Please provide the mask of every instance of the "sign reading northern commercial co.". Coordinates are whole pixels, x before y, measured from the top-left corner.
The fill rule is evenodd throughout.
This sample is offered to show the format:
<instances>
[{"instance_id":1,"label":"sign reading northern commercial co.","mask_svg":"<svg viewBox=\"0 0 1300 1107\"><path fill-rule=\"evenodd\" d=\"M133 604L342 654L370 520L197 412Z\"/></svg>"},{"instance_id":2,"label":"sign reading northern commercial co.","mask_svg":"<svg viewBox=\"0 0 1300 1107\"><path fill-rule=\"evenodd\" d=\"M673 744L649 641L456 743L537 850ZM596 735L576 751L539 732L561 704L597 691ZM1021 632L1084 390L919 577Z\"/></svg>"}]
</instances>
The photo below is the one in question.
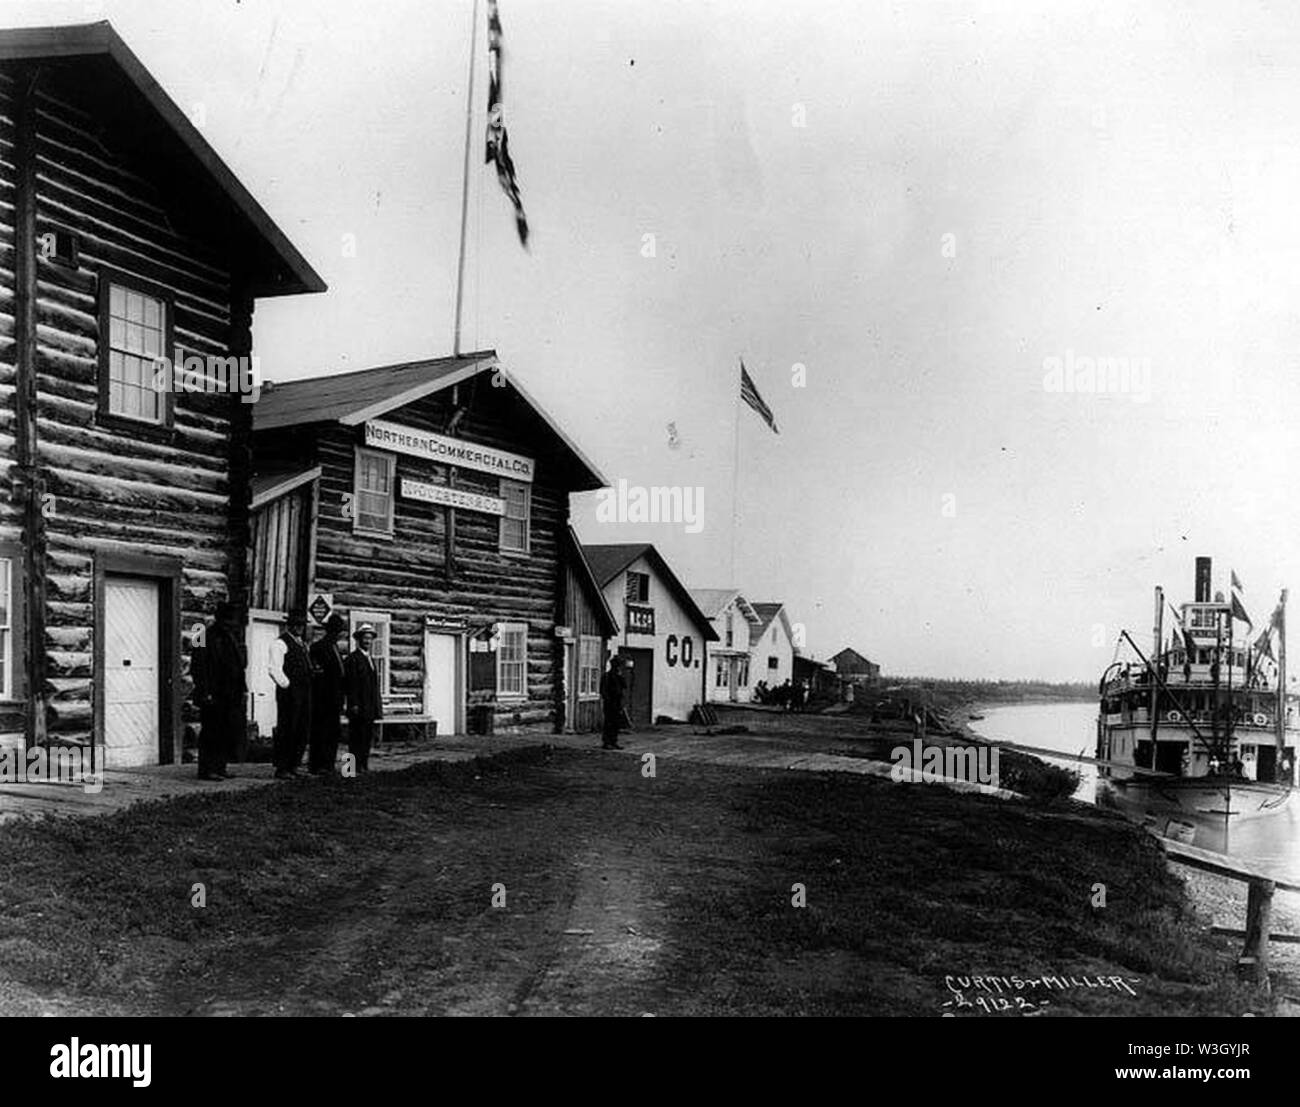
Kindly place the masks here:
<instances>
[{"instance_id":1,"label":"sign reading northern commercial co.","mask_svg":"<svg viewBox=\"0 0 1300 1107\"><path fill-rule=\"evenodd\" d=\"M503 499L443 486L413 480L403 477L400 482L401 495L405 498L446 506L476 511L501 516L505 516L505 503Z\"/></svg>"},{"instance_id":2,"label":"sign reading northern commercial co.","mask_svg":"<svg viewBox=\"0 0 1300 1107\"><path fill-rule=\"evenodd\" d=\"M443 464L479 470L517 481L532 482L536 463L533 459L484 445L382 421L368 421L365 425L365 442L368 447L399 452Z\"/></svg>"}]
</instances>

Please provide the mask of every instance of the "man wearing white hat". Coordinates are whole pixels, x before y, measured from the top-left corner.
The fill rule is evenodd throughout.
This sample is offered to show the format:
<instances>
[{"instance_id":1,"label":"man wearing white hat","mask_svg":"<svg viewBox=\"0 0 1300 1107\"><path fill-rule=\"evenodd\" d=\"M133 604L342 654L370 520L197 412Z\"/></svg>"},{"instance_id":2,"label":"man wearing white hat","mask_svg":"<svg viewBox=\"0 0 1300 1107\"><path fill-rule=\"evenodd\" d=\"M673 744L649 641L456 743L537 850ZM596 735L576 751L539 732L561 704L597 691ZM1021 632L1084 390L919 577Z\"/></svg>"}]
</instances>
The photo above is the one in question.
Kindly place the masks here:
<instances>
[{"instance_id":1,"label":"man wearing white hat","mask_svg":"<svg viewBox=\"0 0 1300 1107\"><path fill-rule=\"evenodd\" d=\"M371 652L377 632L372 624L362 622L353 633L356 646L344 663L345 709L348 720L348 743L359 773L368 771L368 761L376 720L382 716L382 705L378 670Z\"/></svg>"}]
</instances>

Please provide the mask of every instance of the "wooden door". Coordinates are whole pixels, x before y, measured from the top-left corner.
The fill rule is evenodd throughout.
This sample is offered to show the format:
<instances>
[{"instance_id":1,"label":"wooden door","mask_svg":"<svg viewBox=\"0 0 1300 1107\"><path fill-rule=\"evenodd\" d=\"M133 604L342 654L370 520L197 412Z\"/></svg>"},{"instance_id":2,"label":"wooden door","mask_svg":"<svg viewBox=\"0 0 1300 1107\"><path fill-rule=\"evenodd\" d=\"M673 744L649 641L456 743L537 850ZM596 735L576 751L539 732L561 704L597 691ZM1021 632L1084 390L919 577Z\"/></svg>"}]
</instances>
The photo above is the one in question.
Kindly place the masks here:
<instances>
[{"instance_id":1,"label":"wooden door","mask_svg":"<svg viewBox=\"0 0 1300 1107\"><path fill-rule=\"evenodd\" d=\"M161 680L160 588L157 581L140 578L112 577L105 581L104 630L104 740L107 768L160 764Z\"/></svg>"},{"instance_id":2,"label":"wooden door","mask_svg":"<svg viewBox=\"0 0 1300 1107\"><path fill-rule=\"evenodd\" d=\"M625 673L625 707L633 726L651 725L652 721L652 696L654 651L647 649L622 649L618 652L628 660Z\"/></svg>"},{"instance_id":3,"label":"wooden door","mask_svg":"<svg viewBox=\"0 0 1300 1107\"><path fill-rule=\"evenodd\" d=\"M455 734L460 700L460 684L458 668L459 636L428 631L425 636L425 711L436 723L436 736Z\"/></svg>"},{"instance_id":4,"label":"wooden door","mask_svg":"<svg viewBox=\"0 0 1300 1107\"><path fill-rule=\"evenodd\" d=\"M249 621L246 640L248 661L246 673L247 684L252 698L252 716L260 736L269 738L273 734L277 718L275 685L269 673L270 647L281 632L281 621L279 617L271 619L262 618L255 615Z\"/></svg>"}]
</instances>

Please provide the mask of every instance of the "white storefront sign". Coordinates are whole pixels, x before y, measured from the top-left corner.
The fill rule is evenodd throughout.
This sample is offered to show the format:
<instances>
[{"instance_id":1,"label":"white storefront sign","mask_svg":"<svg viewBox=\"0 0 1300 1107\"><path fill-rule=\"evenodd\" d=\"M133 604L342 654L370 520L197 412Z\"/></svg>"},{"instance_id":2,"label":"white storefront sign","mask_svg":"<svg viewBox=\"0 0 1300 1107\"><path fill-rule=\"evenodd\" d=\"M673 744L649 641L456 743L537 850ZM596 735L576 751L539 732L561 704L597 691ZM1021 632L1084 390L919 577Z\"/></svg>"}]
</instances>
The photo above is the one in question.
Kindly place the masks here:
<instances>
[{"instance_id":1,"label":"white storefront sign","mask_svg":"<svg viewBox=\"0 0 1300 1107\"><path fill-rule=\"evenodd\" d=\"M400 482L400 492L403 497L429 503L481 512L499 516L505 516L505 503L503 499L439 485L435 485L403 477Z\"/></svg>"},{"instance_id":2,"label":"white storefront sign","mask_svg":"<svg viewBox=\"0 0 1300 1107\"><path fill-rule=\"evenodd\" d=\"M368 421L365 425L365 444L369 447L402 453L443 464L482 471L521 482L532 482L534 475L535 463L534 459L484 445L382 421Z\"/></svg>"}]
</instances>

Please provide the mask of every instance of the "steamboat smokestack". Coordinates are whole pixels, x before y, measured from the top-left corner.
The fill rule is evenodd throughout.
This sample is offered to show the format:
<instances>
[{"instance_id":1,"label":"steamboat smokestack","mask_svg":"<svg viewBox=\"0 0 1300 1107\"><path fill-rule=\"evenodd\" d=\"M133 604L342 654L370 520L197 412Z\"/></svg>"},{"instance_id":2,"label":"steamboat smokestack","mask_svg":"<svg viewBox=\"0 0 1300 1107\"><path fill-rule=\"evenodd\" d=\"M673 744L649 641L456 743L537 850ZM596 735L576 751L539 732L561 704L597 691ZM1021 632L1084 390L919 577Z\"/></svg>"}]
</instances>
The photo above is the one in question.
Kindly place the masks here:
<instances>
[{"instance_id":1,"label":"steamboat smokestack","mask_svg":"<svg viewBox=\"0 0 1300 1107\"><path fill-rule=\"evenodd\" d=\"M1210 557L1196 557L1195 562L1195 603L1208 603L1211 599L1211 582L1212 562Z\"/></svg>"}]
</instances>

